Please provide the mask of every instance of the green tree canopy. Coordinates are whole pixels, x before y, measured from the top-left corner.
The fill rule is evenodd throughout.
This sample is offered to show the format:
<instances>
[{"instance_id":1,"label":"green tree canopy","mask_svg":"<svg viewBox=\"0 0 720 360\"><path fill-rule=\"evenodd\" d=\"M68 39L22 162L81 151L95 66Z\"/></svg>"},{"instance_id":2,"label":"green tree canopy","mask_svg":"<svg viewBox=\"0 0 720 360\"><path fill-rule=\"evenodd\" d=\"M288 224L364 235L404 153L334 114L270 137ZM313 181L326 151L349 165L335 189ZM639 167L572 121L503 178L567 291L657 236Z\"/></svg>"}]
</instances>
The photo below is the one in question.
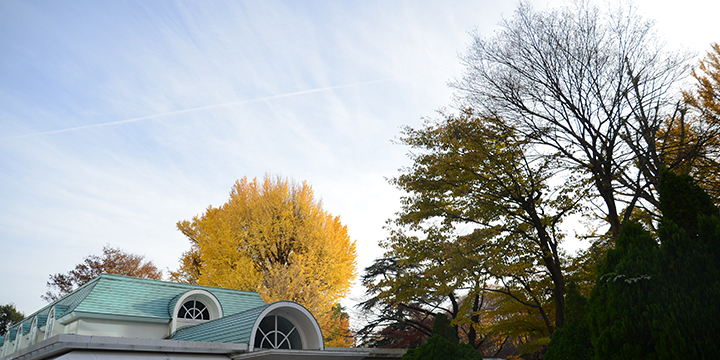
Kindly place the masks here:
<instances>
[{"instance_id":1,"label":"green tree canopy","mask_svg":"<svg viewBox=\"0 0 720 360\"><path fill-rule=\"evenodd\" d=\"M660 358L681 358L711 359L720 357L720 345L717 341L717 335L720 331L720 308L717 303L720 292L720 212L711 199L695 182L690 176L664 172L660 182L660 196L663 218L659 232L660 248L656 258L655 271L657 275L650 312L653 318L651 324L656 344L656 350Z\"/></svg>"},{"instance_id":2,"label":"green tree canopy","mask_svg":"<svg viewBox=\"0 0 720 360\"><path fill-rule=\"evenodd\" d=\"M476 347L498 334L527 340L517 346L528 352L542 352L552 333L566 325L565 284L570 278L578 281L579 288L587 293L597 279L606 287L595 296L625 307L613 308L616 318L598 310L595 324L586 322L579 331L615 328L638 338L625 346L628 353L643 353L645 330L641 325L644 315L635 314L629 304L648 299L645 278L655 270L661 239L656 239L661 215L678 216L700 227L701 220L689 214L667 212L663 207L659 194L662 169L704 175L705 183L716 183L720 125L713 114L718 56L711 53L694 74L701 86L686 95L674 90L675 82L689 74L688 54L665 51L650 22L625 5L604 11L582 0L557 9L537 11L522 1L511 18L500 23L501 29L488 38L477 34L462 60L467 70L453 85L458 91L457 114L442 112L440 120L427 120L421 128L405 127L398 142L411 148L412 164L389 181L407 194L396 217L388 221L389 237L380 244L387 250L362 279L369 298L362 306L365 310L382 309L379 320L412 327L426 335L430 332L423 321L439 310L450 315L461 339ZM574 214L580 214L587 229L576 229L578 236L593 240L589 250L572 257L563 252L562 242L566 234L561 224ZM608 329L604 351L610 351L624 335ZM495 293L491 310L479 305ZM607 249L615 247L611 255L605 256ZM640 284L625 289L622 284ZM624 236L620 227L628 223Z\"/></svg>"},{"instance_id":3,"label":"green tree canopy","mask_svg":"<svg viewBox=\"0 0 720 360\"><path fill-rule=\"evenodd\" d=\"M432 335L427 342L414 349L409 349L401 360L441 360L446 359L479 360L483 359L482 354L468 344L463 344L459 343L456 330L444 314L436 314L432 331Z\"/></svg>"},{"instance_id":4,"label":"green tree canopy","mask_svg":"<svg viewBox=\"0 0 720 360\"><path fill-rule=\"evenodd\" d=\"M427 342L415 349L409 349L406 354L402 357L402 360L483 360L482 354L467 344L458 344L451 341L440 335L433 335Z\"/></svg>"},{"instance_id":5,"label":"green tree canopy","mask_svg":"<svg viewBox=\"0 0 720 360\"><path fill-rule=\"evenodd\" d=\"M445 315L441 313L442 314L436 314L433 324L432 333L434 335L439 335L443 337L453 343L459 343L458 335L457 334L457 330L452 326L450 321Z\"/></svg>"},{"instance_id":6,"label":"green tree canopy","mask_svg":"<svg viewBox=\"0 0 720 360\"><path fill-rule=\"evenodd\" d=\"M0 336L5 335L10 327L12 325L23 320L25 315L17 310L13 303L0 306Z\"/></svg>"},{"instance_id":7,"label":"green tree canopy","mask_svg":"<svg viewBox=\"0 0 720 360\"><path fill-rule=\"evenodd\" d=\"M414 164L391 182L409 194L403 201L403 209L390 224L391 236L380 244L388 250L385 256L395 259L400 270L395 275L380 272L364 281L370 292L393 303L409 306L413 303L445 303L455 323L473 323L472 330L478 325L479 300L485 291L503 293L521 304L537 324L536 330L540 336L548 336L555 327L562 327L564 302L563 254L559 245L563 235L558 227L565 216L575 211L577 194L583 187L568 176L562 185L552 187L547 184L553 159L528 156L528 144L500 119L480 116L467 109L457 116L445 114L437 121L428 121L422 129L406 128L400 141L414 148ZM554 289L550 295L544 291L547 287Z\"/></svg>"}]
</instances>

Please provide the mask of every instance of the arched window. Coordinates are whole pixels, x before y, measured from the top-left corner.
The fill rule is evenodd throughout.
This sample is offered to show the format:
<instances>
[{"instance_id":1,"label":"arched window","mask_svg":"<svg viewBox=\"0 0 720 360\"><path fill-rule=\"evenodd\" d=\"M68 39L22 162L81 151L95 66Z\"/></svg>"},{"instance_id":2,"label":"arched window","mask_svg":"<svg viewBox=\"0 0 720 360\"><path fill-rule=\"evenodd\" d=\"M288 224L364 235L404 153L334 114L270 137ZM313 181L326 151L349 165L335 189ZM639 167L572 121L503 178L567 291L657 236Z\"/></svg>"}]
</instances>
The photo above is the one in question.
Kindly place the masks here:
<instances>
[{"instance_id":1,"label":"arched window","mask_svg":"<svg viewBox=\"0 0 720 360\"><path fill-rule=\"evenodd\" d=\"M4 341L2 346L2 350L0 353L0 357L7 355L8 351L9 346L10 348L10 331L9 331L5 334Z\"/></svg>"},{"instance_id":2,"label":"arched window","mask_svg":"<svg viewBox=\"0 0 720 360\"><path fill-rule=\"evenodd\" d=\"M179 295L170 302L168 310L172 319L170 325L169 333L172 334L178 329L184 326L188 326L197 325L203 322L209 321L221 318L223 315L222 307L217 298L211 293L202 289L195 289Z\"/></svg>"},{"instance_id":3,"label":"arched window","mask_svg":"<svg viewBox=\"0 0 720 360\"><path fill-rule=\"evenodd\" d=\"M29 339L28 346L32 345L36 342L37 332L38 317L36 316L35 316L32 321L29 335Z\"/></svg>"},{"instance_id":4,"label":"arched window","mask_svg":"<svg viewBox=\"0 0 720 360\"><path fill-rule=\"evenodd\" d=\"M292 322L284 317L276 315L269 315L262 320L256 332L254 348L277 349L302 349L302 341L297 328Z\"/></svg>"},{"instance_id":5,"label":"arched window","mask_svg":"<svg viewBox=\"0 0 720 360\"><path fill-rule=\"evenodd\" d=\"M184 303L180 308L178 312L178 318L196 320L210 320L210 313L207 307L203 302L196 300L191 300Z\"/></svg>"},{"instance_id":6,"label":"arched window","mask_svg":"<svg viewBox=\"0 0 720 360\"><path fill-rule=\"evenodd\" d=\"M55 307L53 306L49 312L48 317L46 323L46 327L44 339L48 339L48 338L52 337L55 321Z\"/></svg>"},{"instance_id":7,"label":"arched window","mask_svg":"<svg viewBox=\"0 0 720 360\"><path fill-rule=\"evenodd\" d=\"M249 351L254 351L258 349L283 349L324 350L324 344L321 330L313 315L305 308L299 304L288 301L279 301L265 307L255 320L249 341Z\"/></svg>"},{"instance_id":8,"label":"arched window","mask_svg":"<svg viewBox=\"0 0 720 360\"><path fill-rule=\"evenodd\" d=\"M18 328L17 331L15 339L15 344L13 352L17 352L20 348L22 340L23 324L21 323Z\"/></svg>"}]
</instances>

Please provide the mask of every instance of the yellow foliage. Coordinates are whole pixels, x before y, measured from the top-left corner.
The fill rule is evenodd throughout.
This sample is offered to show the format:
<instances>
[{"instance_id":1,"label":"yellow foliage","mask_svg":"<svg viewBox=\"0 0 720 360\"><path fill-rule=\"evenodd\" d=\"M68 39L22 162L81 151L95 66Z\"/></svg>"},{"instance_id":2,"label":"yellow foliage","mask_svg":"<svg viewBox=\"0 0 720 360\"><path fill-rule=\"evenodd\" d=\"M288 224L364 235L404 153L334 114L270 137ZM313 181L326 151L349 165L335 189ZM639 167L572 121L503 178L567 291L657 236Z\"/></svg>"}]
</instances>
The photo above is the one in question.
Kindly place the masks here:
<instances>
[{"instance_id":1,"label":"yellow foliage","mask_svg":"<svg viewBox=\"0 0 720 360\"><path fill-rule=\"evenodd\" d=\"M343 306L339 305L334 306L332 312L328 312L322 315L329 318L325 323L329 325L324 330L323 334L325 338L325 347L352 347L354 344L354 339L353 335L349 329L349 315L345 312Z\"/></svg>"},{"instance_id":2,"label":"yellow foliage","mask_svg":"<svg viewBox=\"0 0 720 360\"><path fill-rule=\"evenodd\" d=\"M716 43L712 45L712 49L700 63L697 69L693 69L693 76L698 82L694 93L685 93L685 100L692 106L701 110L703 116L707 121L716 123L720 122L720 46Z\"/></svg>"},{"instance_id":3,"label":"yellow foliage","mask_svg":"<svg viewBox=\"0 0 720 360\"><path fill-rule=\"evenodd\" d=\"M680 167L670 169L680 173L690 173L706 191L714 198L716 202L720 203L720 177L717 170L720 165L719 159L720 155L720 45L713 44L712 49L693 71L693 76L697 82L694 91L684 93L685 102L696 111L686 120L679 116L680 122L668 121L660 132L659 141L663 142L664 148L668 149L664 163L668 164L679 163Z\"/></svg>"},{"instance_id":4,"label":"yellow foliage","mask_svg":"<svg viewBox=\"0 0 720 360\"><path fill-rule=\"evenodd\" d=\"M246 177L236 182L232 189L229 201L217 208L210 206L205 213L188 221L178 222L178 227L191 241L191 249L184 254L180 262L180 269L172 274L173 280L227 288L255 291L268 303L281 300L295 301L309 309L317 318L324 333L332 333L337 325L332 315L334 305L349 293L352 282L356 276L356 244L349 237L346 226L342 225L339 218L323 210L320 201L315 200L311 186L306 183L297 184L282 178L272 178L266 175L261 182L256 178L249 182Z\"/></svg>"}]
</instances>

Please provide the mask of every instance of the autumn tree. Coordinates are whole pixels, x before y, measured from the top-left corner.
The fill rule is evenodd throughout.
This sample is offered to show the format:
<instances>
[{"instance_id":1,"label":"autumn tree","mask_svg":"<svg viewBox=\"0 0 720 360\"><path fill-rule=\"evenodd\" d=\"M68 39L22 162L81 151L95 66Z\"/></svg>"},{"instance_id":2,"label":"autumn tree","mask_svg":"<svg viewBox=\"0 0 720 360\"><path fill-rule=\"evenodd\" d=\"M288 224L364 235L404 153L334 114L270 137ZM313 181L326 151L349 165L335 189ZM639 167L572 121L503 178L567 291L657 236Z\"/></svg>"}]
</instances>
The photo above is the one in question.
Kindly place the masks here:
<instances>
[{"instance_id":1,"label":"autumn tree","mask_svg":"<svg viewBox=\"0 0 720 360\"><path fill-rule=\"evenodd\" d=\"M341 304L336 304L332 309L332 313L328 322L328 326L324 330L328 333L324 333L326 347L351 347L355 344L354 335L350 329L349 319L350 319L349 315Z\"/></svg>"},{"instance_id":2,"label":"autumn tree","mask_svg":"<svg viewBox=\"0 0 720 360\"><path fill-rule=\"evenodd\" d=\"M697 81L696 87L693 91L685 93L685 100L692 106L696 108L701 112L701 116L708 122L720 122L720 46L716 43L711 46L712 50L706 54L705 58L701 60L699 66L692 71L693 76Z\"/></svg>"},{"instance_id":3,"label":"autumn tree","mask_svg":"<svg viewBox=\"0 0 720 360\"><path fill-rule=\"evenodd\" d=\"M667 158L672 159L679 158L683 160L679 173L686 173L692 175L698 182L715 200L716 204L720 205L720 177L717 170L720 166L720 101L720 45L714 43L712 48L693 70L692 74L695 81L694 89L684 92L684 98L689 107L687 118L678 117L682 122L676 121L669 126L665 126L666 132L658 139L670 145Z\"/></svg>"},{"instance_id":4,"label":"autumn tree","mask_svg":"<svg viewBox=\"0 0 720 360\"><path fill-rule=\"evenodd\" d=\"M529 155L529 143L501 119L477 114L469 109L457 115L443 114L441 120L428 120L422 129L405 128L399 141L412 147L413 164L391 182L407 193L396 219L389 222L390 237L380 244L387 249L386 259L395 259L397 270L370 269L362 279L372 300L368 304L412 309L430 314L440 312L447 314L458 328L464 325L468 327L467 342L478 349L490 331L482 326L481 309L488 292L503 294L508 302L498 302L501 309L509 311L500 323L506 335L533 334L532 338L538 341L549 336L555 328L562 327L564 319L564 256L560 245L563 235L559 227L564 217L576 211L578 194L585 188L570 176L563 184L551 186L546 180L554 175L549 170L554 168L554 159Z\"/></svg>"},{"instance_id":5,"label":"autumn tree","mask_svg":"<svg viewBox=\"0 0 720 360\"><path fill-rule=\"evenodd\" d=\"M88 282L99 275L106 273L142 278L162 280L162 271L157 268L152 261L146 260L143 255L127 253L118 248L114 248L109 246L104 246L102 256L95 255L91 255L86 258L72 270L65 274L59 273L52 275L47 283L47 287L51 289L46 294L41 296L45 301L52 302L62 297ZM56 289L55 293L52 289Z\"/></svg>"},{"instance_id":6,"label":"autumn tree","mask_svg":"<svg viewBox=\"0 0 720 360\"><path fill-rule=\"evenodd\" d=\"M366 325L357 331L357 335L363 346L387 348L415 348L426 342L431 335L438 316L447 317L454 321L453 330L463 343L470 344L478 351L490 357L498 357L517 353L517 348L525 343L517 337L518 326L493 326L508 319L507 313L516 313L517 307L511 308L501 303L500 298L503 294L480 290L484 284L477 284L473 290L461 288L443 295L437 288L441 281L436 277L443 269L435 266L434 280L409 282L412 278L428 280L429 274L424 277L414 264L404 262L400 266L398 259L388 258L375 259L372 265L366 268L361 281L368 290L366 299L357 305L361 314L366 317L360 321ZM451 279L454 271L459 270L446 268L445 276L439 279ZM543 322L531 317L531 323L537 324L542 328ZM393 292L397 292L397 296L387 296Z\"/></svg>"},{"instance_id":7,"label":"autumn tree","mask_svg":"<svg viewBox=\"0 0 720 360\"><path fill-rule=\"evenodd\" d=\"M332 309L349 293L351 284L356 275L356 249L339 217L331 215L322 208L321 202L315 199L311 186L306 183L296 183L286 179L266 175L261 182L256 178L250 182L246 177L236 182L226 203L219 207L210 206L203 214L177 224L178 228L190 241L191 247L181 258L179 271L171 273L172 279L178 281L258 292L266 302L289 300L297 302L308 308L317 318L325 335L335 334L341 339L340 343L348 345L352 342L346 332L338 331L338 326L347 328L347 318Z\"/></svg>"},{"instance_id":8,"label":"autumn tree","mask_svg":"<svg viewBox=\"0 0 720 360\"><path fill-rule=\"evenodd\" d=\"M6 334L10 327L12 325L23 320L25 316L22 312L20 312L16 309L13 303L0 306L0 337Z\"/></svg>"},{"instance_id":9,"label":"autumn tree","mask_svg":"<svg viewBox=\"0 0 720 360\"><path fill-rule=\"evenodd\" d=\"M471 323L475 329L490 312L467 311L472 300L488 292L500 294L494 328L510 330L532 339L521 346L542 349L551 333L565 325L565 281L572 276L583 290L589 290L596 278L596 261L601 261L620 235L622 223L635 219L654 229L662 216L658 191L662 169L716 176L717 142L720 125L690 111L674 84L688 74L688 54L667 52L653 30L653 24L626 8L603 12L588 2L580 1L556 10L536 11L527 3L521 3L511 19L503 21L493 37L484 38L477 34L462 61L466 68L464 75L451 85L458 90L458 109L468 109L418 130L406 128L400 142L411 147L413 163L391 182L407 193L396 219L389 221L390 237L380 244L387 249L384 259L394 259L398 269L364 279L371 302L387 309L420 305L420 311L447 313L455 324ZM567 257L560 246L565 235L559 224L573 212L593 221L584 237L595 239L590 248L579 256ZM701 70L707 73L712 56Z\"/></svg>"},{"instance_id":10,"label":"autumn tree","mask_svg":"<svg viewBox=\"0 0 720 360\"><path fill-rule=\"evenodd\" d=\"M433 318L427 314L405 308L397 308L391 313L395 316L382 315L388 322L384 324L373 319L372 326L361 328L356 334L359 338L362 347L395 348L405 349L418 347L426 341L429 335L426 331L416 328L419 323L423 328L428 327L432 324Z\"/></svg>"},{"instance_id":11,"label":"autumn tree","mask_svg":"<svg viewBox=\"0 0 720 360\"><path fill-rule=\"evenodd\" d=\"M533 144L535 153L557 159L553 172L578 174L593 187L593 197L588 199L588 209L596 212L594 217L606 223L612 239L618 236L622 222L633 217L639 208L657 217L658 198L655 191L662 162L656 144L657 132L668 115L673 114L680 99L672 92L672 85L687 73L687 54L667 52L653 31L652 22L641 18L630 9L620 9L603 13L588 2L578 1L567 7L544 11L534 11L528 3L521 3L511 19L503 21L494 36L485 38L477 34L462 61L466 68L464 76L453 83L462 100L479 111L502 118L516 131Z\"/></svg>"}]
</instances>

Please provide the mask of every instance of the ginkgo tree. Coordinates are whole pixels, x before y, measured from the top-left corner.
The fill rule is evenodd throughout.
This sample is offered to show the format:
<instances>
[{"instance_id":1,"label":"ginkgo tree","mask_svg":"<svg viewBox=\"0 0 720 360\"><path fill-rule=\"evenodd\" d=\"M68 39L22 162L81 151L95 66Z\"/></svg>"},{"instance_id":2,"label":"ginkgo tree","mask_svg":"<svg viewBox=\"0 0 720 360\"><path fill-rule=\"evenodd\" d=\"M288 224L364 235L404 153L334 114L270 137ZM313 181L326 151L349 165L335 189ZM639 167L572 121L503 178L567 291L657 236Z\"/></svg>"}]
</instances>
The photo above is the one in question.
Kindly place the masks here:
<instances>
[{"instance_id":1,"label":"ginkgo tree","mask_svg":"<svg viewBox=\"0 0 720 360\"><path fill-rule=\"evenodd\" d=\"M343 346L353 343L348 329L347 318L338 312L338 302L349 293L352 282L356 276L356 244L349 236L347 227L340 222L340 218L325 211L320 201L316 200L311 186L305 182L296 183L288 179L266 175L262 180L242 178L233 187L228 201L219 207L210 206L203 214L177 223L178 229L190 239L191 247L180 260L180 269L170 274L175 281L258 292L266 302L285 300L296 301L310 310L318 319L324 334L334 334L335 339L326 339L327 346ZM339 332L338 325L346 330Z\"/></svg>"},{"instance_id":2,"label":"ginkgo tree","mask_svg":"<svg viewBox=\"0 0 720 360\"><path fill-rule=\"evenodd\" d=\"M671 139L682 146L676 147L691 155L692 162L687 161L683 172L691 174L698 182L716 201L720 206L720 176L717 170L720 165L718 158L720 158L720 45L715 43L693 71L693 76L696 81L694 88L684 93L685 101L694 112L688 122L677 126ZM686 146L687 142L695 146Z\"/></svg>"}]
</instances>

